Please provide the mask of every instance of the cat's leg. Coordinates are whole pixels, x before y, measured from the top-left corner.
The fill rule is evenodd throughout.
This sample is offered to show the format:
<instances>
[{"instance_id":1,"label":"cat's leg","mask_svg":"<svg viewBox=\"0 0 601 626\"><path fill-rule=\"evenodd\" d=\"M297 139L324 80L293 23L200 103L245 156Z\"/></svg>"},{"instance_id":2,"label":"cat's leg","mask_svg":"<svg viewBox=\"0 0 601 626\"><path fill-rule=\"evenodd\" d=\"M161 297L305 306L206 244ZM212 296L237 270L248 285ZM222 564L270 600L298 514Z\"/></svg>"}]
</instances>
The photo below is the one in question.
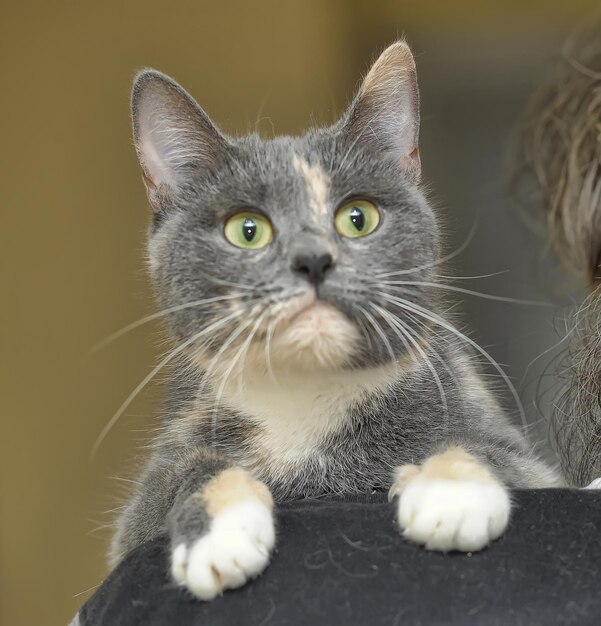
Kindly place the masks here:
<instances>
[{"instance_id":1,"label":"cat's leg","mask_svg":"<svg viewBox=\"0 0 601 626\"><path fill-rule=\"evenodd\" d=\"M171 572L175 581L184 586L199 599L211 600L225 590L238 587L262 572L268 564L275 541L275 534L272 497L267 487L246 471L238 467L229 467L208 478L200 472L192 472L179 492L168 518L168 525L171 542Z\"/></svg>"},{"instance_id":2,"label":"cat's leg","mask_svg":"<svg viewBox=\"0 0 601 626\"><path fill-rule=\"evenodd\" d=\"M487 464L460 446L453 446L440 453L430 457L421 465L406 465L398 468L395 482L391 488L391 496L398 496L398 520L405 537L432 550L448 551L455 550L468 552L480 550L503 533L508 523L511 505L510 497L506 487Z\"/></svg>"},{"instance_id":3,"label":"cat's leg","mask_svg":"<svg viewBox=\"0 0 601 626\"><path fill-rule=\"evenodd\" d=\"M130 552L143 543L168 534L170 541L170 565L173 578L199 598L209 600L225 590L239 586L262 571L268 563L275 539L272 497L267 486L223 456L205 448L180 450L157 448L117 521L109 555L109 563L113 568Z\"/></svg>"}]
</instances>

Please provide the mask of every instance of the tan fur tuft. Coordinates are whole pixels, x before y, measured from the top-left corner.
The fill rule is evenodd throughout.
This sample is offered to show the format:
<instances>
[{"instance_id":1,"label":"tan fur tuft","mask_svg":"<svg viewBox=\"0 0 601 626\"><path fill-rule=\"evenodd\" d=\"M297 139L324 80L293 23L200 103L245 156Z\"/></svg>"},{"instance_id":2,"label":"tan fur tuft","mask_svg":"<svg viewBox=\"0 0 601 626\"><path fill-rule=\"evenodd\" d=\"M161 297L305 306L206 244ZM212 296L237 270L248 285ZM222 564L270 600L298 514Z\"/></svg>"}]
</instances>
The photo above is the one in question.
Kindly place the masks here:
<instances>
[{"instance_id":1,"label":"tan fur tuft","mask_svg":"<svg viewBox=\"0 0 601 626\"><path fill-rule=\"evenodd\" d=\"M498 482L492 472L481 462L461 447L450 447L445 452L428 458L421 466L411 465L404 465L397 469L394 483L390 491L391 496L401 493L408 483L414 480L425 481L446 480L469 481L492 484Z\"/></svg>"},{"instance_id":2,"label":"tan fur tuft","mask_svg":"<svg viewBox=\"0 0 601 626\"><path fill-rule=\"evenodd\" d=\"M273 500L269 489L261 482L255 479L247 472L240 468L231 468L224 471L206 483L200 493L205 501L208 514L211 518L215 518L222 511L245 500L256 498L271 510L273 506Z\"/></svg>"},{"instance_id":3,"label":"tan fur tuft","mask_svg":"<svg viewBox=\"0 0 601 626\"><path fill-rule=\"evenodd\" d=\"M420 477L427 480L434 479L463 480L474 480L478 482L491 483L497 481L489 469L477 459L462 448L458 447L452 447L443 453L430 458L421 466Z\"/></svg>"}]
</instances>

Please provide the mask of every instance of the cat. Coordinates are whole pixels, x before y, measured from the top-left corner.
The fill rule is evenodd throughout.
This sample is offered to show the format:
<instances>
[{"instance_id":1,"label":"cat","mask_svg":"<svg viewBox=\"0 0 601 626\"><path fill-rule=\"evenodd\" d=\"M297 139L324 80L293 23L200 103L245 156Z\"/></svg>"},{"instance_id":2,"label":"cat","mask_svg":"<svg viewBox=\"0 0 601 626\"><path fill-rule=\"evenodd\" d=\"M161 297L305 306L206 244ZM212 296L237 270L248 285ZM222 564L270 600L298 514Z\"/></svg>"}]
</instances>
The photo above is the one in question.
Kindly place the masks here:
<instances>
[{"instance_id":1,"label":"cat","mask_svg":"<svg viewBox=\"0 0 601 626\"><path fill-rule=\"evenodd\" d=\"M316 128L299 137L226 137L179 84L155 70L143 70L135 79L132 98L133 136L153 214L148 243L149 271L175 347L168 358L173 365L163 425L154 441L150 458L118 522L109 557L113 565L139 544L166 533L170 538L172 579L206 601L259 575L268 564L276 542L274 504L293 499L388 491L395 504L399 529L406 538L433 550L479 551L505 531L512 507L508 488L560 485L560 477L538 457L487 387L474 359L476 345L453 325L446 313L437 269L443 261L437 219L423 192L418 144L419 102L415 63L407 43L399 41L387 48L372 66L345 115L330 128Z\"/></svg>"}]
</instances>

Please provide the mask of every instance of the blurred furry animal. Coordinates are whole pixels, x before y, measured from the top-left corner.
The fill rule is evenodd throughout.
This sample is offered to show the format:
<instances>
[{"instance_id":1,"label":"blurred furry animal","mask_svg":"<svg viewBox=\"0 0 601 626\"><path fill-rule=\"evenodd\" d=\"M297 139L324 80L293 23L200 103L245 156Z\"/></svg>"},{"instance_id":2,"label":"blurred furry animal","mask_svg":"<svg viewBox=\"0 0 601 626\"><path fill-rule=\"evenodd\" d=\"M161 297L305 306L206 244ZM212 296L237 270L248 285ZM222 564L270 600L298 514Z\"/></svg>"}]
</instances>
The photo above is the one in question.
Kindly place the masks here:
<instances>
[{"instance_id":1,"label":"blurred furry animal","mask_svg":"<svg viewBox=\"0 0 601 626\"><path fill-rule=\"evenodd\" d=\"M479 551L504 531L510 515L509 487L542 487L560 484L558 476L537 457L490 391L473 357L489 356L451 322L440 294L447 288L436 271L446 259L441 256L437 220L420 183L418 91L414 61L408 46L402 40L387 48L371 68L346 114L332 127L315 128L298 137L226 137L181 86L159 72L145 69L135 79L132 101L134 138L154 216L148 242L150 274L173 340L171 385L163 423L146 467L118 523L110 554L113 565L139 544L167 532L172 544L172 578L205 601L258 575L268 564L275 542L274 505L285 500L390 490L404 536L433 550Z\"/></svg>"},{"instance_id":2,"label":"blurred furry animal","mask_svg":"<svg viewBox=\"0 0 601 626\"><path fill-rule=\"evenodd\" d=\"M572 319L569 353L559 369L564 385L554 404L553 425L563 473L573 485L584 486L601 475L601 294L599 290L601 272L601 22L595 21L585 30L574 35L565 45L562 60L556 71L533 98L523 122L517 173L525 203L536 217L543 211L546 218L548 238L561 258L589 287L589 295Z\"/></svg>"}]
</instances>

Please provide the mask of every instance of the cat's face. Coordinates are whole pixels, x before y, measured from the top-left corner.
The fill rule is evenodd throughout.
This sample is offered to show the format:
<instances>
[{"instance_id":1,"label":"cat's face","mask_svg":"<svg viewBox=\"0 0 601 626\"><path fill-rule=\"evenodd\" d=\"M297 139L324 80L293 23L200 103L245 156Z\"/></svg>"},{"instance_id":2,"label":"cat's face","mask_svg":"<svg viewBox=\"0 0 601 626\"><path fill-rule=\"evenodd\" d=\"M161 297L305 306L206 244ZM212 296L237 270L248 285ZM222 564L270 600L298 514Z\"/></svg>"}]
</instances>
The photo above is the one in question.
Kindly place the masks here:
<instances>
[{"instance_id":1,"label":"cat's face","mask_svg":"<svg viewBox=\"0 0 601 626\"><path fill-rule=\"evenodd\" d=\"M232 140L223 136L185 92L169 79L153 71L138 76L133 99L136 143L155 216L149 244L150 268L162 306L169 311L169 326L184 351L202 365L225 373L244 364L266 369L334 370L379 365L401 358L424 335L422 323L381 296L395 278L428 283L437 254L437 232L434 216L418 187L419 161L417 150L417 91L413 61L406 45L400 42L387 50L373 67L346 116L333 128L314 130L302 137L263 140L255 136ZM428 289L414 284L403 297L427 308Z\"/></svg>"}]
</instances>

